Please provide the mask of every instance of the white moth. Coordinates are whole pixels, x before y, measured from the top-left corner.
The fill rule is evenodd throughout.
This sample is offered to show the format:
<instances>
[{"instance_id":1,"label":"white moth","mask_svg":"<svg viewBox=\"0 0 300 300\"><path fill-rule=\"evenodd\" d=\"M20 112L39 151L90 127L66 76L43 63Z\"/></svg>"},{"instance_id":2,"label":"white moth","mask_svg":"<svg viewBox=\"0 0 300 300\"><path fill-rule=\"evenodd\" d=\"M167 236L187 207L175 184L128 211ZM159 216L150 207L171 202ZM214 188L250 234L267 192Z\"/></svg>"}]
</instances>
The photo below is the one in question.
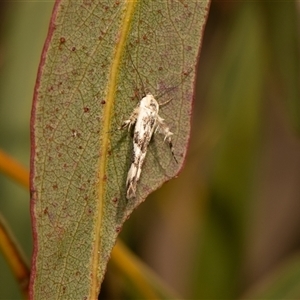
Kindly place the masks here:
<instances>
[{"instance_id":1,"label":"white moth","mask_svg":"<svg viewBox=\"0 0 300 300\"><path fill-rule=\"evenodd\" d=\"M135 197L137 184L140 178L142 168L146 155L148 146L153 134L157 132L161 133L165 135L164 140L168 142L173 156L177 163L174 153L171 137L173 134L165 123L163 118L158 115L159 109L160 106L152 94L148 94L142 98L138 106L134 110L129 119L124 121L120 128L121 129L128 127L128 131L134 124L133 149L133 160L127 176L126 184L127 188L127 199ZM168 101L160 105L165 105Z\"/></svg>"}]
</instances>

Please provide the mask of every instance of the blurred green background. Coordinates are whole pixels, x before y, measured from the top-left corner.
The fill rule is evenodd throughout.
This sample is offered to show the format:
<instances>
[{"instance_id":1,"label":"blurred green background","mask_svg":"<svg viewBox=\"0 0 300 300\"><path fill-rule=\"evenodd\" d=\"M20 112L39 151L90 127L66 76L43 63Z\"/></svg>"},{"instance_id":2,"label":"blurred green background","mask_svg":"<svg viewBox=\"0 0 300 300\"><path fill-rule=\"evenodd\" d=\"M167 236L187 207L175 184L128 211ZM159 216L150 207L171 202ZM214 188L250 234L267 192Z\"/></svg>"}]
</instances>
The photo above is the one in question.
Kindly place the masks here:
<instances>
[{"instance_id":1,"label":"blurred green background","mask_svg":"<svg viewBox=\"0 0 300 300\"><path fill-rule=\"evenodd\" d=\"M166 184L135 211L124 227L121 236L132 249L172 287L185 299L300 299L300 143L299 139L300 123L299 80L299 24L300 3L292 1L213 1L205 30L201 55L199 59L191 139L186 164L180 176ZM46 36L53 3L48 1L28 2L0 2L0 147L28 167L30 151L29 130L31 103L39 59ZM32 244L29 209L29 192L0 174L0 208L30 260ZM0 299L21 299L19 289L2 255L0 255ZM116 295L137 298L129 289L123 293L118 285L110 282L115 276L109 266L101 297L108 299Z\"/></svg>"}]
</instances>

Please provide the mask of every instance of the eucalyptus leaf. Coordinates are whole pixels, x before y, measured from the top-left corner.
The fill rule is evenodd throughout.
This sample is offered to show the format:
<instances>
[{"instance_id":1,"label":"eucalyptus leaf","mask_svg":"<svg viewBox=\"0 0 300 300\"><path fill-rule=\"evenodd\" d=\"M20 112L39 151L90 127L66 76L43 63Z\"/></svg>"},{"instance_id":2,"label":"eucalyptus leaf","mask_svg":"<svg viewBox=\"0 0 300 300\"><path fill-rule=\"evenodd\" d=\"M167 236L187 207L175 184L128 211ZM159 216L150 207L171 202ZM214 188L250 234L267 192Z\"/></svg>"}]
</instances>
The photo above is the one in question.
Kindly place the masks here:
<instances>
[{"instance_id":1,"label":"eucalyptus leaf","mask_svg":"<svg viewBox=\"0 0 300 300\"><path fill-rule=\"evenodd\" d=\"M204 25L208 11L209 1L75 1L61 0L56 2L40 65L33 104L31 129L32 139L31 199L34 236L34 252L31 279L31 297L38 299L93 299L97 297L110 255L121 227L132 211L153 191L180 172L185 157L190 133L190 121L194 91L195 71ZM126 200L126 178L132 155L132 136L129 132L117 130L122 122L129 117L144 92L151 92L161 103L171 99L170 103L161 109L160 115L165 119L174 135L173 141L178 164L174 162L167 144L163 142L163 136L155 135L149 147L135 199Z\"/></svg>"}]
</instances>

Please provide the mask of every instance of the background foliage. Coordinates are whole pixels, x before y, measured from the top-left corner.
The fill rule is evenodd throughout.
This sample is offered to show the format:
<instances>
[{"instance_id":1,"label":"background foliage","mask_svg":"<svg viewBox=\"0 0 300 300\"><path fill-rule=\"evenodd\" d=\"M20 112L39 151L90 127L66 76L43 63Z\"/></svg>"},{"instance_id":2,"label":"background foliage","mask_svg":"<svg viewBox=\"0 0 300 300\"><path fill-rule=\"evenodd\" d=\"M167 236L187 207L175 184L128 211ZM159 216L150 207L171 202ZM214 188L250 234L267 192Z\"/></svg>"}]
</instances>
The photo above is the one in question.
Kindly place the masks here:
<instances>
[{"instance_id":1,"label":"background foliage","mask_svg":"<svg viewBox=\"0 0 300 300\"><path fill-rule=\"evenodd\" d=\"M124 227L121 235L128 245L171 286L184 298L214 299L237 298L247 295L256 298L299 298L300 280L291 281L300 270L298 257L300 228L299 175L300 160L299 125L299 33L298 28L299 4L293 1L283 2L212 2L204 37L199 67L190 147L185 168L179 177L166 184L135 211ZM0 35L0 124L1 148L16 158L25 165L29 167L29 121L33 89L40 55L46 35L53 3L45 2L1 2ZM29 210L29 193L1 174L0 181L0 211L5 216L29 258L32 247ZM18 288L5 261L0 255L0 299L20 299ZM123 280L109 263L103 294L117 298L124 293L121 288ZM276 284L264 284L264 278L270 275ZM112 282L120 282L120 291L114 283L114 294L111 294ZM134 296L129 287L126 294Z\"/></svg>"}]
</instances>

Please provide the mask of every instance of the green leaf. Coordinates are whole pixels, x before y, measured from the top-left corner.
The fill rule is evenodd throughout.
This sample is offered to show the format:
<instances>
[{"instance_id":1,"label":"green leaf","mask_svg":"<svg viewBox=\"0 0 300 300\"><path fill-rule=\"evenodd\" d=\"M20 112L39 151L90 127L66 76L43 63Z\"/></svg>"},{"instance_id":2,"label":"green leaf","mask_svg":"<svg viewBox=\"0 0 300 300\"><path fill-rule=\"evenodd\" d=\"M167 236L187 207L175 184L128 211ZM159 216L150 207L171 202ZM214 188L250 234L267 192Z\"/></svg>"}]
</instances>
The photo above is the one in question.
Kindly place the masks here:
<instances>
[{"instance_id":1,"label":"green leaf","mask_svg":"<svg viewBox=\"0 0 300 300\"><path fill-rule=\"evenodd\" d=\"M265 299L263 300L272 299L300 299L300 257L298 252L298 254L284 262L276 271L272 273L268 276L262 281L261 281L244 295L241 299Z\"/></svg>"},{"instance_id":2,"label":"green leaf","mask_svg":"<svg viewBox=\"0 0 300 300\"><path fill-rule=\"evenodd\" d=\"M201 254L198 259L199 263L195 264L194 269L198 271L194 282L196 299L235 299L240 275L239 270L242 263L240 252L245 243L245 227L253 178L255 174L255 165L261 134L261 115L264 93L264 80L267 69L266 64L266 53L264 41L263 20L261 16L259 3L253 2L239 2L239 8L231 17L232 25L222 49L222 53L219 60L208 95L208 101L211 105L210 112L216 123L217 133L219 137L213 156L214 166L211 173L210 180L209 210L206 219L206 224L201 236Z\"/></svg>"},{"instance_id":3,"label":"green leaf","mask_svg":"<svg viewBox=\"0 0 300 300\"><path fill-rule=\"evenodd\" d=\"M63 0L56 3L39 70L32 113L32 159L31 182L33 227L35 240L31 284L31 296L38 299L93 299L97 297L111 251L123 223L148 194L176 175L182 166L186 153L190 130L190 120L196 62L209 1L81 1L69 1ZM143 89L157 97L160 103L173 99L170 103L161 109L160 113L174 134L175 155L180 163L175 163L168 147L163 141L163 136L155 135L149 148L135 199L126 200L126 178L132 155L132 135L126 131L117 130L123 120L127 119L140 99Z\"/></svg>"},{"instance_id":4,"label":"green leaf","mask_svg":"<svg viewBox=\"0 0 300 300\"><path fill-rule=\"evenodd\" d=\"M299 33L297 7L297 2L293 1L286 2L275 2L270 5L266 3L261 3L266 17L267 41L269 48L269 55L272 68L276 73L276 77L274 79L277 87L276 92L283 101L286 107L290 121L299 135L300 131L300 108L299 101L300 93L299 84L300 74L299 43L298 39Z\"/></svg>"}]
</instances>

